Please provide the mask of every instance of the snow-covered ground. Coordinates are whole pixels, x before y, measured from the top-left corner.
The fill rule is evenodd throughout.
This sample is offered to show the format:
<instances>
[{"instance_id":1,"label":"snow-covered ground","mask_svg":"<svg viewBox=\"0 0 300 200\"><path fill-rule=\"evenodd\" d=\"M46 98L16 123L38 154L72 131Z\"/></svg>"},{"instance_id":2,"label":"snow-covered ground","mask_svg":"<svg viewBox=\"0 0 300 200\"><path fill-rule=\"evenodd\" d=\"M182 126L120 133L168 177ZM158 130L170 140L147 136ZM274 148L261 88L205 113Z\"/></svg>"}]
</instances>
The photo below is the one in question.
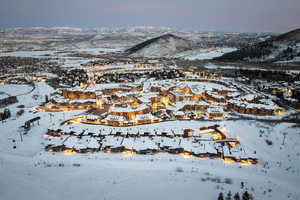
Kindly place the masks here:
<instances>
[{"instance_id":1,"label":"snow-covered ground","mask_svg":"<svg viewBox=\"0 0 300 200\"><path fill-rule=\"evenodd\" d=\"M60 153L45 152L44 148L45 144L44 135L48 128L56 127L61 122L75 115L80 114L80 111L76 111L61 113L33 112L31 107L44 101L44 95L54 92L52 88L42 82L36 84L36 88L30 94L18 96L19 103L7 107L12 111L12 118L0 123L1 132L0 143L0 199L6 200L23 199L41 200L66 199L150 199L208 199L217 199L219 192L227 193L230 189L232 193L241 192L247 190L254 195L255 199L292 199L296 200L300 198L298 187L300 180L299 168L300 162L300 138L299 129L288 123L269 123L252 120L231 121L227 120L216 122L223 126L226 126L231 135L238 137L242 147L255 154L259 161L258 165L242 166L236 163L228 164L219 159L208 159L202 160L196 157L186 158L179 155L160 153L153 155L135 155L129 156L121 154L103 153L104 152L67 155ZM138 126L145 130L157 128L164 129L180 127L198 127L217 123L206 121L175 121L148 125ZM39 124L35 124L27 134L20 137L22 131L19 127L27 120L38 116L42 117ZM18 94L22 92L30 91L30 86L16 86L21 88L16 90L10 85L0 85L0 91L4 91L9 94ZM25 113L19 117L15 116L20 104L25 104ZM273 141L272 145L266 144L266 139ZM241 190L241 182L245 182L245 187ZM99 126L99 128L114 129L109 127Z\"/></svg>"},{"instance_id":2,"label":"snow-covered ground","mask_svg":"<svg viewBox=\"0 0 300 200\"><path fill-rule=\"evenodd\" d=\"M3 52L0 53L0 57L7 56L25 57L42 58L47 58L49 56L53 56L58 52L56 51L17 51L13 52L7 52L3 53Z\"/></svg>"},{"instance_id":3,"label":"snow-covered ground","mask_svg":"<svg viewBox=\"0 0 300 200\"><path fill-rule=\"evenodd\" d=\"M119 48L83 48L85 49L80 49L81 52L83 52L94 55L98 55L102 53L115 52L119 51L123 51L125 49Z\"/></svg>"},{"instance_id":4,"label":"snow-covered ground","mask_svg":"<svg viewBox=\"0 0 300 200\"><path fill-rule=\"evenodd\" d=\"M222 65L217 65L210 63L212 64L206 64L204 67L208 69L233 69L240 70L238 69L245 70L253 70L257 71L255 70L264 71L268 71L268 69L256 67L244 67L236 66L224 65L220 66ZM289 73L296 73L300 72L300 70L288 70ZM283 69L278 67L278 69L272 69L274 72L274 70L283 71L287 71ZM278 63L280 63L279 61Z\"/></svg>"},{"instance_id":5,"label":"snow-covered ground","mask_svg":"<svg viewBox=\"0 0 300 200\"><path fill-rule=\"evenodd\" d=\"M91 61L95 61L93 59L78 57L69 56L70 53L77 53L90 54L96 56L96 55L100 55L105 53L121 51L123 50L120 48L78 48L78 49L67 52L53 50L51 51L25 51L5 52L0 52L0 57L9 56L22 57L43 58L49 58L49 59L59 63L60 64L64 67L80 67L82 63L83 64L86 64Z\"/></svg>"},{"instance_id":6,"label":"snow-covered ground","mask_svg":"<svg viewBox=\"0 0 300 200\"><path fill-rule=\"evenodd\" d=\"M171 57L175 54L181 51L183 50L181 49L186 49L190 48L190 42L182 38L175 36L171 34L167 34L154 39L154 41L149 41L151 40L145 41L150 43L147 44L143 43L137 44L142 46L144 47L139 47L135 46L134 48L138 48L131 54L134 56L140 56L154 58L162 57L166 56L167 57Z\"/></svg>"},{"instance_id":7,"label":"snow-covered ground","mask_svg":"<svg viewBox=\"0 0 300 200\"><path fill-rule=\"evenodd\" d=\"M212 59L216 57L222 56L223 54L231 52L237 50L236 48L214 48L210 49L202 49L198 52L192 52L192 54L184 56L185 59L190 60L199 60Z\"/></svg>"},{"instance_id":8,"label":"snow-covered ground","mask_svg":"<svg viewBox=\"0 0 300 200\"><path fill-rule=\"evenodd\" d=\"M67 53L63 53L62 51L56 50L48 50L42 51L23 51L5 52L0 52L0 57L7 56L26 57L43 58L49 56L54 56L58 54L62 55ZM114 52L118 51L122 51L122 49L120 48L79 48L75 50L72 50L72 52L77 53L79 52L86 53L94 55L98 55L102 53Z\"/></svg>"}]
</instances>

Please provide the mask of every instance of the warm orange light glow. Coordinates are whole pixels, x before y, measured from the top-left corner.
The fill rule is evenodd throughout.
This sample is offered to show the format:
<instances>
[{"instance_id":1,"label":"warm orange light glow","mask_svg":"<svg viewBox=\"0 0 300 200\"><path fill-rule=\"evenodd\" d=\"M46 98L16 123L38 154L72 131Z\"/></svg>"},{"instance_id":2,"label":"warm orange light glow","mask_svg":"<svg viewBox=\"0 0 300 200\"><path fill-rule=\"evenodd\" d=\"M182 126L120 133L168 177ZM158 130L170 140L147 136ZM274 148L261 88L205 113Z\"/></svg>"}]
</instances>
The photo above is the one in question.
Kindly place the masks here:
<instances>
[{"instance_id":1,"label":"warm orange light glow","mask_svg":"<svg viewBox=\"0 0 300 200\"><path fill-rule=\"evenodd\" d=\"M157 103L153 103L151 107L153 108L151 109L157 110L158 108L158 107Z\"/></svg>"},{"instance_id":2,"label":"warm orange light glow","mask_svg":"<svg viewBox=\"0 0 300 200\"><path fill-rule=\"evenodd\" d=\"M169 104L169 98L167 97L163 97L159 100L164 104L166 105L164 106L168 106Z\"/></svg>"},{"instance_id":3,"label":"warm orange light glow","mask_svg":"<svg viewBox=\"0 0 300 200\"><path fill-rule=\"evenodd\" d=\"M102 101L101 99L97 98L96 101L97 108L101 108L99 109L103 108Z\"/></svg>"},{"instance_id":4,"label":"warm orange light glow","mask_svg":"<svg viewBox=\"0 0 300 200\"><path fill-rule=\"evenodd\" d=\"M215 140L219 140L223 139L221 134L213 131L214 132L210 131L206 131L208 132L201 132L201 134L210 136Z\"/></svg>"},{"instance_id":5,"label":"warm orange light glow","mask_svg":"<svg viewBox=\"0 0 300 200\"><path fill-rule=\"evenodd\" d=\"M237 146L238 142L228 142L229 145L234 148L235 147Z\"/></svg>"},{"instance_id":6,"label":"warm orange light glow","mask_svg":"<svg viewBox=\"0 0 300 200\"><path fill-rule=\"evenodd\" d=\"M232 163L235 161L233 159L228 157L224 157L223 159L224 163L229 163L227 164Z\"/></svg>"},{"instance_id":7,"label":"warm orange light glow","mask_svg":"<svg viewBox=\"0 0 300 200\"><path fill-rule=\"evenodd\" d=\"M280 115L284 113L285 112L281 109L277 109L272 112L276 115Z\"/></svg>"},{"instance_id":8,"label":"warm orange light glow","mask_svg":"<svg viewBox=\"0 0 300 200\"><path fill-rule=\"evenodd\" d=\"M188 115L185 114L183 118L184 120L188 120L189 119Z\"/></svg>"},{"instance_id":9,"label":"warm orange light glow","mask_svg":"<svg viewBox=\"0 0 300 200\"><path fill-rule=\"evenodd\" d=\"M251 159L242 159L238 161L240 165L244 165L245 166L250 165L254 164L253 163Z\"/></svg>"},{"instance_id":10,"label":"warm orange light glow","mask_svg":"<svg viewBox=\"0 0 300 200\"><path fill-rule=\"evenodd\" d=\"M133 113L128 113L128 116L130 120L136 120L136 115Z\"/></svg>"},{"instance_id":11,"label":"warm orange light glow","mask_svg":"<svg viewBox=\"0 0 300 200\"><path fill-rule=\"evenodd\" d=\"M188 136L187 138L188 140L192 140L194 138L192 136Z\"/></svg>"},{"instance_id":12,"label":"warm orange light glow","mask_svg":"<svg viewBox=\"0 0 300 200\"><path fill-rule=\"evenodd\" d=\"M40 107L39 106L35 106L31 108L36 111L40 111Z\"/></svg>"},{"instance_id":13,"label":"warm orange light glow","mask_svg":"<svg viewBox=\"0 0 300 200\"><path fill-rule=\"evenodd\" d=\"M191 158L192 156L192 154L188 152L184 152L179 155L183 156L185 158Z\"/></svg>"},{"instance_id":14,"label":"warm orange light glow","mask_svg":"<svg viewBox=\"0 0 300 200\"><path fill-rule=\"evenodd\" d=\"M75 117L69 120L70 122L75 123L81 123L83 119L83 117L79 116L81 117Z\"/></svg>"},{"instance_id":15,"label":"warm orange light glow","mask_svg":"<svg viewBox=\"0 0 300 200\"><path fill-rule=\"evenodd\" d=\"M76 153L76 152L71 149L68 149L64 151L64 155L72 155Z\"/></svg>"},{"instance_id":16,"label":"warm orange light glow","mask_svg":"<svg viewBox=\"0 0 300 200\"><path fill-rule=\"evenodd\" d=\"M203 126L198 128L201 130L209 129L209 126Z\"/></svg>"},{"instance_id":17,"label":"warm orange light glow","mask_svg":"<svg viewBox=\"0 0 300 200\"><path fill-rule=\"evenodd\" d=\"M211 135L214 140L221 140L222 139L222 135L218 133L215 133Z\"/></svg>"},{"instance_id":18,"label":"warm orange light glow","mask_svg":"<svg viewBox=\"0 0 300 200\"><path fill-rule=\"evenodd\" d=\"M135 153L131 150L126 150L122 152L123 155L127 156L131 156Z\"/></svg>"}]
</instances>

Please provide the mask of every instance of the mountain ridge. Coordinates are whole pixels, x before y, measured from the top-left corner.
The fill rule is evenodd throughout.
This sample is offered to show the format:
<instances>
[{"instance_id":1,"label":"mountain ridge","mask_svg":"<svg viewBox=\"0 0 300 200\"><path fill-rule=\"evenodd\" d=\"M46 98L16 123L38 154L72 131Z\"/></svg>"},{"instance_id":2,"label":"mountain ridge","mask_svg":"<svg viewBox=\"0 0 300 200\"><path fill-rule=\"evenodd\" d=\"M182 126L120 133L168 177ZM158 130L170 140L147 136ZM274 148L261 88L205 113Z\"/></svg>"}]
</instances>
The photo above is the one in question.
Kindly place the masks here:
<instances>
[{"instance_id":1,"label":"mountain ridge","mask_svg":"<svg viewBox=\"0 0 300 200\"><path fill-rule=\"evenodd\" d=\"M233 52L227 53L221 56L213 59L219 61L238 61L271 62L288 62L286 61L292 62L300 60L300 29L296 29L276 36L272 36L264 41L253 44L246 47Z\"/></svg>"},{"instance_id":2,"label":"mountain ridge","mask_svg":"<svg viewBox=\"0 0 300 200\"><path fill-rule=\"evenodd\" d=\"M171 33L169 33L144 41L130 48L125 50L125 53L132 55L138 56L153 57L159 57L171 55L184 51L190 48L191 46L191 41L188 40L175 35Z\"/></svg>"}]
</instances>

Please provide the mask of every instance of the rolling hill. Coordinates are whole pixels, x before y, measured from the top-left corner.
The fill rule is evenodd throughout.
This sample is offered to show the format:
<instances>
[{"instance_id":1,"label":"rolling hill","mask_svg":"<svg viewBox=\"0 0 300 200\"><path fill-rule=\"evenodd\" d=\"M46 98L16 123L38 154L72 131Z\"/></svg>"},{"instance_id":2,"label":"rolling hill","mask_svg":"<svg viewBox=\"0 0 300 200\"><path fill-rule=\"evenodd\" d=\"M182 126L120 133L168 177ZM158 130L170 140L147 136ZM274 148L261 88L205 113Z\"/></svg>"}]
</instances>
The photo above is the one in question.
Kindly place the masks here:
<instances>
[{"instance_id":1,"label":"rolling hill","mask_svg":"<svg viewBox=\"0 0 300 200\"><path fill-rule=\"evenodd\" d=\"M213 60L226 61L232 62L237 61L266 62L300 62L300 28L292 31L276 36L271 37L262 42L257 43L250 45L246 47L233 52L227 53Z\"/></svg>"},{"instance_id":2,"label":"rolling hill","mask_svg":"<svg viewBox=\"0 0 300 200\"><path fill-rule=\"evenodd\" d=\"M154 38L153 38L138 44L126 50L125 52L133 56L154 57L172 56L173 55L187 50L191 48L191 43L190 41L174 35L172 34L167 34Z\"/></svg>"}]
</instances>

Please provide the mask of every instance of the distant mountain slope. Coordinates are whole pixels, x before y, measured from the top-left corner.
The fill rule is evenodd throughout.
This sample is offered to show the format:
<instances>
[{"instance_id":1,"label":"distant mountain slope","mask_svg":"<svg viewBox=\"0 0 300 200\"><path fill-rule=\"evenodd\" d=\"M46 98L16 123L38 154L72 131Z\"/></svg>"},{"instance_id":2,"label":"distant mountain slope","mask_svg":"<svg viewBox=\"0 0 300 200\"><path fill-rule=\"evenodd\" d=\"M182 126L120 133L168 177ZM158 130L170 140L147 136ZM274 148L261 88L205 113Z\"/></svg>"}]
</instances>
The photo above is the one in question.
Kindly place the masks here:
<instances>
[{"instance_id":1,"label":"distant mountain slope","mask_svg":"<svg viewBox=\"0 0 300 200\"><path fill-rule=\"evenodd\" d=\"M262 42L257 43L241 49L233 52L227 53L215 59L221 61L244 61L267 62L300 62L300 29L296 29L287 33L282 34L278 36L274 36Z\"/></svg>"},{"instance_id":2,"label":"distant mountain slope","mask_svg":"<svg viewBox=\"0 0 300 200\"><path fill-rule=\"evenodd\" d=\"M142 42L126 50L125 52L134 56L155 57L160 57L173 55L180 52L187 50L191 48L191 43L190 41L174 35L172 34L167 34Z\"/></svg>"}]
</instances>

